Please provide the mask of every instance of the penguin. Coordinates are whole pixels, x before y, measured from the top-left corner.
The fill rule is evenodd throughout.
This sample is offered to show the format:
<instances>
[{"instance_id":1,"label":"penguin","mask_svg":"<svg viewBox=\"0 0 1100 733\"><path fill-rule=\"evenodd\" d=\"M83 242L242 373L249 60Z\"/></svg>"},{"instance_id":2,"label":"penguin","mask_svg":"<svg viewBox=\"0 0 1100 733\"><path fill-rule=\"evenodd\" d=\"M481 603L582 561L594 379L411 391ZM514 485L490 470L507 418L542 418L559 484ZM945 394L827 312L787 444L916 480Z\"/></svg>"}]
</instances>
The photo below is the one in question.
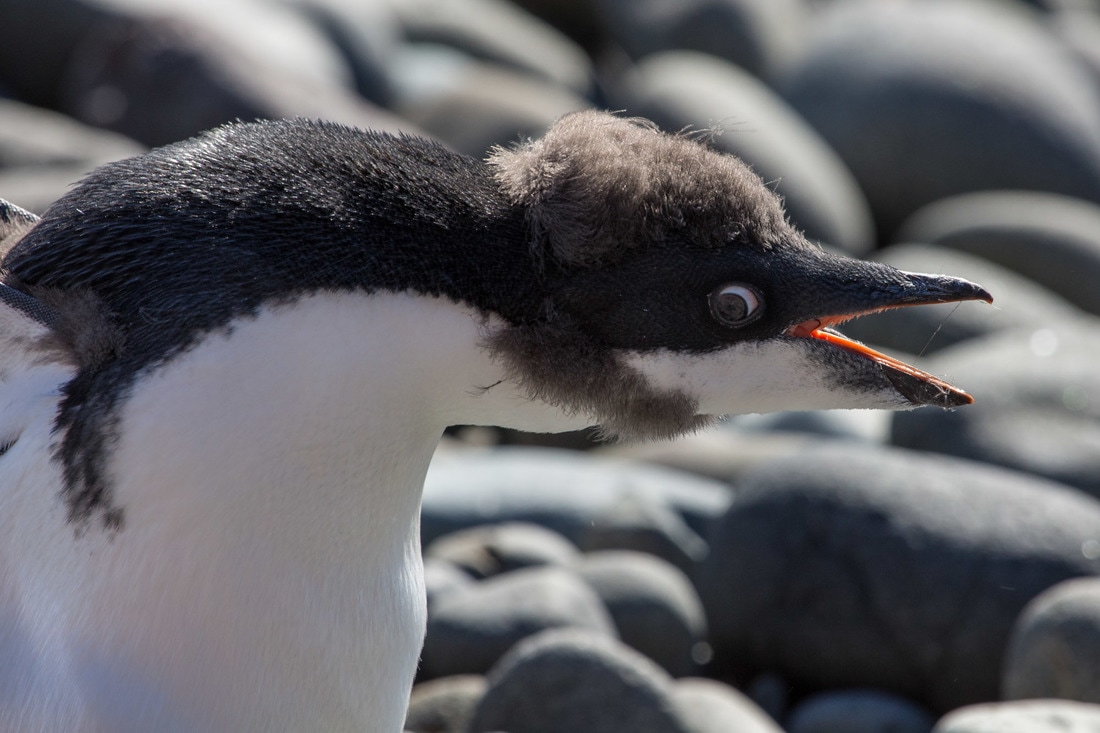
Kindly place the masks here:
<instances>
[{"instance_id":1,"label":"penguin","mask_svg":"<svg viewBox=\"0 0 1100 733\"><path fill-rule=\"evenodd\" d=\"M888 308L992 298L982 287L959 278L906 272L833 254L807 241L786 219L781 201L746 164L688 135L666 134L644 121L588 110L565 116L542 136L473 160L425 139L304 120L237 123L97 169L37 218L10 205L0 208L0 707L0 730L72 733L303 731L400 732L426 623L418 517L423 480L436 443L449 424L492 425L549 433L595 426L612 439L666 438L699 429L723 415L791 409L957 407L973 401L963 390L845 337L835 328L844 321Z\"/></svg>"}]
</instances>

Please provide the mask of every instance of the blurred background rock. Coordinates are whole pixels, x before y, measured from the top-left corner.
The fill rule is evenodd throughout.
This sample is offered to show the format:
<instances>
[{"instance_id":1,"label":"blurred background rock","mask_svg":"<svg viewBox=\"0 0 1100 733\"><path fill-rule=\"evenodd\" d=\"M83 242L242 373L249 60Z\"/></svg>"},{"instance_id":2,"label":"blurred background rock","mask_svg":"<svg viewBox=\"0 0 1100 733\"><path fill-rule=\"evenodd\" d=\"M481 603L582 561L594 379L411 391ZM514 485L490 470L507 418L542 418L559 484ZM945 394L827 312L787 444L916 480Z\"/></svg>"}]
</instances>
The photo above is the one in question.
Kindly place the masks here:
<instances>
[{"instance_id":1,"label":"blurred background rock","mask_svg":"<svg viewBox=\"0 0 1100 733\"><path fill-rule=\"evenodd\" d=\"M424 668L407 725L416 731L512 731L639 730L845 733L1100 730L1100 367L1100 0L0 0L0 196L39 213L94 166L240 119L303 116L427 135L473 157L532 136L569 111L592 106L647 117L669 131L691 131L749 162L784 198L792 221L822 245L909 269L966 276L988 285L998 300L895 311L846 325L846 332L918 363L972 391L978 403L954 412L812 413L736 417L716 430L662 445L598 446L587 435L529 436L457 427L442 446L426 486L423 524L431 615Z\"/></svg>"}]
</instances>

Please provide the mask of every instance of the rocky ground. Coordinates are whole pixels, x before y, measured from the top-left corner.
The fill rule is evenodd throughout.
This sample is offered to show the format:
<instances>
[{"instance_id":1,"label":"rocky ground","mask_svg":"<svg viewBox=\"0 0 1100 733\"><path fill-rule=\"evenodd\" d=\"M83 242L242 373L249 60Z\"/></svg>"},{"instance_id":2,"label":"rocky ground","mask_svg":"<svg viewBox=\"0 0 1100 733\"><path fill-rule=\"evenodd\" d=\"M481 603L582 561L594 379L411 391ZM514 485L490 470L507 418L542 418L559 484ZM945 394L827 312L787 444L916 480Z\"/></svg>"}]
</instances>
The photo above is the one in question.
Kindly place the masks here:
<instances>
[{"instance_id":1,"label":"rocky ground","mask_svg":"<svg viewBox=\"0 0 1100 733\"><path fill-rule=\"evenodd\" d=\"M897 311L847 325L847 333L908 357L972 391L978 403L953 412L807 413L733 419L721 428L668 445L594 446L584 434L534 444L524 436L460 429L441 447L426 487L423 528L431 621L406 727L412 731L771 733L948 733L1100 731L1100 164L1100 0L216 0L0 0L0 196L39 212L91 167L240 118L305 116L428 134L471 156L539 133L558 115L589 106L649 117L668 130L715 129L714 146L743 157L784 196L791 219L822 244L913 270L952 273L982 282L997 296L995 308L973 303Z\"/></svg>"}]
</instances>

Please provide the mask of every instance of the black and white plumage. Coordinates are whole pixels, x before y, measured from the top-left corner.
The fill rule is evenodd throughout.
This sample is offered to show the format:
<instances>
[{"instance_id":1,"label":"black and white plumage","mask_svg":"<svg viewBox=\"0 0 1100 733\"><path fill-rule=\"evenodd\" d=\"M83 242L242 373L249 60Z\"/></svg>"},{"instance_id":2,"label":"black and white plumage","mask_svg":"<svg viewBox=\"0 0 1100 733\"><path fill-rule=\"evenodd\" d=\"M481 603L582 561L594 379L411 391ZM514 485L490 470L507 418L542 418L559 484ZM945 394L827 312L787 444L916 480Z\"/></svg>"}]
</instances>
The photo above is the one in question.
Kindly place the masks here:
<instances>
[{"instance_id":1,"label":"black and white plumage","mask_svg":"<svg viewBox=\"0 0 1100 733\"><path fill-rule=\"evenodd\" d=\"M798 408L956 406L970 398L934 377L846 341L827 326L883 308L990 297L968 281L899 271L826 253L806 242L785 220L780 202L742 162L641 123L588 111L563 118L541 139L477 162L426 141L303 121L232 125L95 171L40 219L5 216L0 323L0 649L0 731L399 731L424 629L417 518L423 477L435 443L449 424L495 424L542 432L599 424L613 436L669 436L694 429L720 414Z\"/></svg>"}]
</instances>

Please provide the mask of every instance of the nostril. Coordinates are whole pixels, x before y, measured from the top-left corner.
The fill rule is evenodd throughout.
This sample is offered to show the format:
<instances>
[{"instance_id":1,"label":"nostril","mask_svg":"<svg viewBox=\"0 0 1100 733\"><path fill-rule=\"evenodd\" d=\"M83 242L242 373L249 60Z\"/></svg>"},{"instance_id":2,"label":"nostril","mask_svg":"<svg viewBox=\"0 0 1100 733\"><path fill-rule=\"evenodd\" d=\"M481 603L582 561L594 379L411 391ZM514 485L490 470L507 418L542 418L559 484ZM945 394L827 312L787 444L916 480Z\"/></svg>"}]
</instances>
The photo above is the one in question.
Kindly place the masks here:
<instances>
[{"instance_id":1,"label":"nostril","mask_svg":"<svg viewBox=\"0 0 1100 733\"><path fill-rule=\"evenodd\" d=\"M4 455L15 445L18 440L19 436L10 436L8 437L0 438L0 458Z\"/></svg>"}]
</instances>

